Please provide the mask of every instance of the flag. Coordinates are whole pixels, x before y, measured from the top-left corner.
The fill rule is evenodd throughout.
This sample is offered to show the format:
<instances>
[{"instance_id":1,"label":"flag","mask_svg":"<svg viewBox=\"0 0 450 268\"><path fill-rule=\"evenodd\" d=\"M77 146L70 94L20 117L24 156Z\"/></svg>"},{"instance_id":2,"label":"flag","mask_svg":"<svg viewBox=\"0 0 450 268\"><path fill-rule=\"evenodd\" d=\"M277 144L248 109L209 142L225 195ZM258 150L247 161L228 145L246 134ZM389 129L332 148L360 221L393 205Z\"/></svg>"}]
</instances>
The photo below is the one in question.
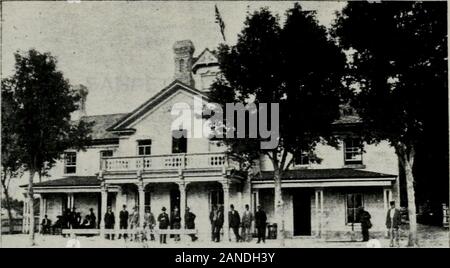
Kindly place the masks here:
<instances>
[{"instance_id":1,"label":"flag","mask_svg":"<svg viewBox=\"0 0 450 268\"><path fill-rule=\"evenodd\" d=\"M222 18L218 9L217 5L215 5L215 15L216 19L215 22L219 24L221 33L224 40L225 42L226 40L224 31L225 29L225 24Z\"/></svg>"}]
</instances>

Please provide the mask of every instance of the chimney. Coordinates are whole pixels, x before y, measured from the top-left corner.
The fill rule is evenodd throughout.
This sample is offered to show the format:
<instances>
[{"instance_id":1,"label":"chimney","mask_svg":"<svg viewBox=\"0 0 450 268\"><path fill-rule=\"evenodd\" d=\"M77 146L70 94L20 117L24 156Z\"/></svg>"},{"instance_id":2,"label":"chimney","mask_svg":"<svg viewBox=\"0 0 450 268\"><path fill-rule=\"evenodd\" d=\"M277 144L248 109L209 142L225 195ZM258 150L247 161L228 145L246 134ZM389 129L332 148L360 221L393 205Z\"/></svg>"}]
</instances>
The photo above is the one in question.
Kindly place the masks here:
<instances>
[{"instance_id":1,"label":"chimney","mask_svg":"<svg viewBox=\"0 0 450 268\"><path fill-rule=\"evenodd\" d=\"M194 80L192 75L193 55L195 49L192 41L188 40L181 40L183 41L178 41L173 45L174 57L175 68L174 77L175 80L178 80L192 87L195 87Z\"/></svg>"},{"instance_id":2,"label":"chimney","mask_svg":"<svg viewBox=\"0 0 450 268\"><path fill-rule=\"evenodd\" d=\"M81 117L86 116L86 101L88 93L88 91L87 87L81 84L73 87L75 88L75 89L78 94L79 94L80 98L78 105L78 110L74 112L74 117L71 119L75 120L79 120Z\"/></svg>"}]
</instances>

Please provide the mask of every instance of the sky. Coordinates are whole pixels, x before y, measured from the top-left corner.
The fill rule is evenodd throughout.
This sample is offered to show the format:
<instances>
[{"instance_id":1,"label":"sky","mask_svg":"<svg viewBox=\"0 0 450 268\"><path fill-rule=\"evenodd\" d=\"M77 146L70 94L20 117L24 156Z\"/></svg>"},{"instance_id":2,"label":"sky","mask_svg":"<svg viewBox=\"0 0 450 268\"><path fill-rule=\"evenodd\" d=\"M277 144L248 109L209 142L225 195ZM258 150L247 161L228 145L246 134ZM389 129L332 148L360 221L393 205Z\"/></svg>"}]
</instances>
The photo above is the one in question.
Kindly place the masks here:
<instances>
[{"instance_id":1,"label":"sky","mask_svg":"<svg viewBox=\"0 0 450 268\"><path fill-rule=\"evenodd\" d=\"M214 49L223 41L215 18L214 5L217 5L225 24L225 33L228 44L234 44L243 25L247 11L251 12L261 7L266 6L280 17L283 23L284 12L295 2L281 1L250 2L240 1L217 2L201 1L164 2L126 1L83 1L79 3L57 2L3 2L2 47L2 72L4 77L12 74L14 66L13 53L18 50L23 51L34 48L42 52L49 52L58 59L58 68L73 85L82 84L88 87L89 92L86 105L87 115L118 113L128 113L167 85L172 81L174 64L172 46L176 40L191 39L196 47L195 56L202 52L204 48ZM319 23L329 27L334 18L336 12L345 6L345 2L331 2L299 1L305 10L316 10Z\"/></svg>"}]
</instances>

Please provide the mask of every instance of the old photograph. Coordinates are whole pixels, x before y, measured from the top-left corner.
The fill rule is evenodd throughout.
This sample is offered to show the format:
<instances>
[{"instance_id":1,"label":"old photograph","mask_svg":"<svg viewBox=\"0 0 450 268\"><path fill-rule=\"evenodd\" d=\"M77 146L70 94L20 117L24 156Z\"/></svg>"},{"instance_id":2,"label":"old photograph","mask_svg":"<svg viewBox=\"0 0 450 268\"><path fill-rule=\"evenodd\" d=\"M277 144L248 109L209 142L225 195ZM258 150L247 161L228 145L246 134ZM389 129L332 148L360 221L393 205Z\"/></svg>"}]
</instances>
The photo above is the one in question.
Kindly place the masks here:
<instances>
[{"instance_id":1,"label":"old photograph","mask_svg":"<svg viewBox=\"0 0 450 268\"><path fill-rule=\"evenodd\" d=\"M449 192L448 23L447 1L387 1L1 1L1 248L241 248L448 248L450 241L448 221Z\"/></svg>"}]
</instances>

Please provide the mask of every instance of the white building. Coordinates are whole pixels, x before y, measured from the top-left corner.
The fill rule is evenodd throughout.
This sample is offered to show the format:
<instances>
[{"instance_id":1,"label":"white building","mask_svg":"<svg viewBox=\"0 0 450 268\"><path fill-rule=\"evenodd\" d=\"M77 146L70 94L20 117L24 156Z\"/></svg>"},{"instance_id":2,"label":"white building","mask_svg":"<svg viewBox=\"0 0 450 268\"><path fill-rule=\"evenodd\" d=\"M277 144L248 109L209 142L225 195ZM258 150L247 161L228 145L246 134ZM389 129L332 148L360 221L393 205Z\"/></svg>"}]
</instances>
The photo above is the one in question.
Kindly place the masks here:
<instances>
[{"instance_id":1,"label":"white building","mask_svg":"<svg viewBox=\"0 0 450 268\"><path fill-rule=\"evenodd\" d=\"M257 204L261 204L267 213L269 223L274 221L274 188L271 162L262 157L257 168L260 172L255 177L247 178L238 170L238 166L224 155L225 148L205 138L177 139L172 138L172 124L171 108L176 103L183 102L193 106L194 96L201 96L204 100L208 100L208 89L219 70L215 55L206 49L195 58L192 41L179 41L174 44L175 72L174 81L130 113L89 116L83 116L82 120L93 122L93 141L86 151L66 151L65 160L59 162L51 171L51 180L35 184L35 192L41 196L40 216L47 215L53 221L67 208L75 207L85 216L92 207L99 220L108 206L112 207L118 219L123 203L127 205L129 211L137 205L142 219L145 207L150 207L156 218L164 205L170 212L176 206L180 208L183 217L186 205L197 215L196 222L200 238L204 240L210 239L209 213L213 205L224 204L226 216L230 203L241 213L246 203L254 210ZM320 144L316 149L317 156L324 160L319 164L311 164L306 156L296 160L292 169L286 173L282 182L285 222L286 236L317 236L333 239L337 236L345 236L359 228L355 212L362 205L372 216L373 231L383 231L385 214L389 200L398 200L398 162L393 148L385 142L361 147L355 132L360 124L359 118L344 111L341 119L334 124L336 131L342 138L340 149ZM102 220L99 228L104 228Z\"/></svg>"}]
</instances>

